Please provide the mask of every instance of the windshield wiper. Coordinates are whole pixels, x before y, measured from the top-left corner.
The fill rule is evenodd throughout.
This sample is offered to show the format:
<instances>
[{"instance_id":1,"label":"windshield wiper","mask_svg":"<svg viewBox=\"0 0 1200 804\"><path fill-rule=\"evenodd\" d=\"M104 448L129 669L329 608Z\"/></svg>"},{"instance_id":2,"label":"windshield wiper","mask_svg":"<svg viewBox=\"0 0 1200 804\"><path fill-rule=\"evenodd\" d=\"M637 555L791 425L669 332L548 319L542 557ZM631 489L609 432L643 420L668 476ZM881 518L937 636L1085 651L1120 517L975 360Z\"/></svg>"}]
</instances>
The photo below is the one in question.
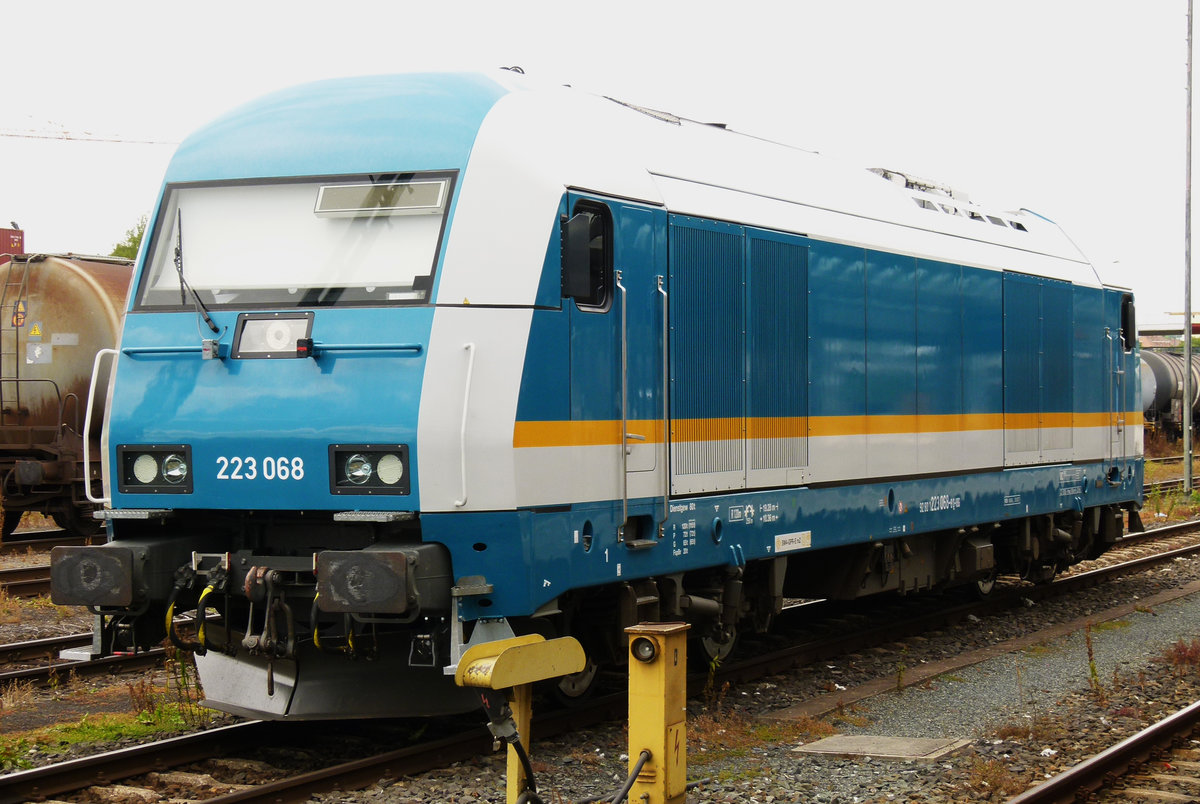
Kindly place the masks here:
<instances>
[{"instance_id":1,"label":"windshield wiper","mask_svg":"<svg viewBox=\"0 0 1200 804\"><path fill-rule=\"evenodd\" d=\"M203 319L213 333L220 333L219 329L210 316L208 310L196 292L186 281L183 268L182 223L182 212L180 208L177 212L177 240L174 258L174 262L180 282L181 304L186 305L186 294L191 293L197 312Z\"/></svg>"}]
</instances>

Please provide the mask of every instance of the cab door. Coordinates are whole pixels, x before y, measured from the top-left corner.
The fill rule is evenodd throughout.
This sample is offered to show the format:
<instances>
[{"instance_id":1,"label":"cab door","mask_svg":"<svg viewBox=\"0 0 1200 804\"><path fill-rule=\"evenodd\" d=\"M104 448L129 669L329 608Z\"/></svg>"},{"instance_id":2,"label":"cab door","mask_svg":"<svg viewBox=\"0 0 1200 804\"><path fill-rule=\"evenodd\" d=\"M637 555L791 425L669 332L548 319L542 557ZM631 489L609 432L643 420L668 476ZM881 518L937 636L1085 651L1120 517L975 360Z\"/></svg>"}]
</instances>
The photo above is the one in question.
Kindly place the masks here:
<instances>
[{"instance_id":1,"label":"cab door","mask_svg":"<svg viewBox=\"0 0 1200 804\"><path fill-rule=\"evenodd\" d=\"M586 227L586 257L576 256L576 263L587 261L588 277L564 275L564 304L570 305L570 400L572 421L588 424L588 437L612 447L605 470L614 499L620 499L629 517L651 514L665 505L665 299L666 214L659 208L579 193L568 194L569 227L577 227L576 237L566 234L567 250L582 241L577 232Z\"/></svg>"}]
</instances>

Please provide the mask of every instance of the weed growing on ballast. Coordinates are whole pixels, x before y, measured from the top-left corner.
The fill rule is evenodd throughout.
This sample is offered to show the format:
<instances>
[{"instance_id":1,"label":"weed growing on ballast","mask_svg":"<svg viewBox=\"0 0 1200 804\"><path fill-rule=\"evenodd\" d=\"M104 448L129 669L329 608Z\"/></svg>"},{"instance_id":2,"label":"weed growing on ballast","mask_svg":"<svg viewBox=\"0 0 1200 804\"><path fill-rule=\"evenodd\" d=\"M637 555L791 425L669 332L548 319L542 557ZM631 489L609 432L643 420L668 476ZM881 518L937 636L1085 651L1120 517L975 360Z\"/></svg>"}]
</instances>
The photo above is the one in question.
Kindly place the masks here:
<instances>
[{"instance_id":1,"label":"weed growing on ballast","mask_svg":"<svg viewBox=\"0 0 1200 804\"><path fill-rule=\"evenodd\" d=\"M1002 761L994 759L985 760L977 759L973 763L967 781L967 785L978 792L990 795L997 792L1003 794L1007 798L1023 792L1028 784L1016 778Z\"/></svg>"},{"instance_id":2,"label":"weed growing on ballast","mask_svg":"<svg viewBox=\"0 0 1200 804\"><path fill-rule=\"evenodd\" d=\"M1159 660L1173 667L1177 675L1182 676L1200 669L1200 638L1193 638L1190 644L1181 639L1171 646Z\"/></svg>"},{"instance_id":3,"label":"weed growing on ballast","mask_svg":"<svg viewBox=\"0 0 1200 804\"><path fill-rule=\"evenodd\" d=\"M1100 680L1097 665L1095 659L1092 634L1093 626L1089 621L1085 626L1085 640L1088 662L1089 685L1094 693L1098 704L1102 707L1106 707L1108 702L1108 694Z\"/></svg>"}]
</instances>

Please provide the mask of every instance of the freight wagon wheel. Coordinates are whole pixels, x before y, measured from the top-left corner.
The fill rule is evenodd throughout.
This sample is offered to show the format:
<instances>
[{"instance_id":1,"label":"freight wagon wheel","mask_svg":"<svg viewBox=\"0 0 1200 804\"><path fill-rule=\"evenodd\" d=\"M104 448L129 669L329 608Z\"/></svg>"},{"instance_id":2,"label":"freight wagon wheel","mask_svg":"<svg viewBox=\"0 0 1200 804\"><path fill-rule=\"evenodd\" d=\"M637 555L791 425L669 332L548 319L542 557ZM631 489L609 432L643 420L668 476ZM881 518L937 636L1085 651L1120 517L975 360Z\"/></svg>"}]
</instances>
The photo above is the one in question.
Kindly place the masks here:
<instances>
[{"instance_id":1,"label":"freight wagon wheel","mask_svg":"<svg viewBox=\"0 0 1200 804\"><path fill-rule=\"evenodd\" d=\"M4 509L3 516L3 523L0 527L0 538L6 540L13 534L20 523L23 511Z\"/></svg>"},{"instance_id":2,"label":"freight wagon wheel","mask_svg":"<svg viewBox=\"0 0 1200 804\"><path fill-rule=\"evenodd\" d=\"M62 511L51 512L51 517L58 526L79 536L86 537L97 534L103 527L102 523L98 520L91 518L91 511L82 511L74 506L70 506Z\"/></svg>"}]
</instances>

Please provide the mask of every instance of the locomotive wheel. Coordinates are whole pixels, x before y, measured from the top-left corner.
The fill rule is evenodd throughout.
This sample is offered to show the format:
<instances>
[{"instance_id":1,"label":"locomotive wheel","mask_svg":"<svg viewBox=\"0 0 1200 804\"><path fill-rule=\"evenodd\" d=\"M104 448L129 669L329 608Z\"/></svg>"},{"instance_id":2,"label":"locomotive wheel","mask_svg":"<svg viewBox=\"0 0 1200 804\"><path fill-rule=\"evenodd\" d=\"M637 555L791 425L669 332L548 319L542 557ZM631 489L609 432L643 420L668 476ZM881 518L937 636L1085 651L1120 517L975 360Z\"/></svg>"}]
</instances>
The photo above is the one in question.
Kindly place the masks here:
<instances>
[{"instance_id":1,"label":"locomotive wheel","mask_svg":"<svg viewBox=\"0 0 1200 804\"><path fill-rule=\"evenodd\" d=\"M736 628L731 628L723 639L707 634L695 640L694 644L698 647L695 658L697 669L706 671L715 664L719 665L732 653L737 644L739 634Z\"/></svg>"},{"instance_id":2,"label":"locomotive wheel","mask_svg":"<svg viewBox=\"0 0 1200 804\"><path fill-rule=\"evenodd\" d=\"M975 594L978 598L983 599L991 595L995 587L998 573L993 569L989 574L982 578L975 580L972 587Z\"/></svg>"},{"instance_id":3,"label":"locomotive wheel","mask_svg":"<svg viewBox=\"0 0 1200 804\"><path fill-rule=\"evenodd\" d=\"M1029 580L1036 584L1046 584L1051 582L1055 576L1058 568L1053 564L1043 564L1030 576Z\"/></svg>"},{"instance_id":4,"label":"locomotive wheel","mask_svg":"<svg viewBox=\"0 0 1200 804\"><path fill-rule=\"evenodd\" d=\"M561 704L568 707L579 704L589 699L597 687L600 676L599 665L591 656L587 654L585 667L579 672L562 677L555 682L552 688L553 697Z\"/></svg>"},{"instance_id":5,"label":"locomotive wheel","mask_svg":"<svg viewBox=\"0 0 1200 804\"><path fill-rule=\"evenodd\" d=\"M600 676L600 666L593 657L595 653L581 641L584 647L585 657L585 666L581 671L539 684L539 688L550 695L558 704L567 708L578 705L589 699L599 684ZM531 632L539 634L549 640L563 635L564 628L561 623L556 623L547 618L538 618L532 625Z\"/></svg>"},{"instance_id":6,"label":"locomotive wheel","mask_svg":"<svg viewBox=\"0 0 1200 804\"><path fill-rule=\"evenodd\" d=\"M1057 571L1056 564L1046 564L1039 561L1029 561L1021 573L1021 578L1039 585L1051 582Z\"/></svg>"}]
</instances>

